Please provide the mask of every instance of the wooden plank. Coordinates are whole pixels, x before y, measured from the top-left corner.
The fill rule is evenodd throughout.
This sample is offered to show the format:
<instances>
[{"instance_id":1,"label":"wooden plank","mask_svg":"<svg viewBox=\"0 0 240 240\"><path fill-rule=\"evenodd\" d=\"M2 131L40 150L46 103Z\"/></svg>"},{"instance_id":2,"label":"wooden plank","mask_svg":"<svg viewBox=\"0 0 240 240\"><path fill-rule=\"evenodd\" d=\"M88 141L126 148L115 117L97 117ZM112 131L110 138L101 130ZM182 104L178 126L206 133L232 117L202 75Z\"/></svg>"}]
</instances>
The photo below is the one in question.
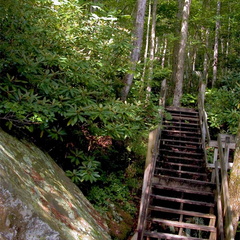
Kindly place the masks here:
<instances>
[{"instance_id":1,"label":"wooden plank","mask_svg":"<svg viewBox=\"0 0 240 240\"><path fill-rule=\"evenodd\" d=\"M196 156L203 156L203 153L189 152L181 151L177 151L164 149L160 149L160 155L163 151L164 152L176 153L177 152L179 154L191 155ZM201 161L203 161L202 158Z\"/></svg>"},{"instance_id":2,"label":"wooden plank","mask_svg":"<svg viewBox=\"0 0 240 240\"><path fill-rule=\"evenodd\" d=\"M215 186L215 184L210 182L197 180L193 179L183 178L168 176L162 175L158 175L154 174L154 177L160 178L164 178L169 180L173 180L177 181L186 182L190 184L194 184L208 186L214 188Z\"/></svg>"},{"instance_id":3,"label":"wooden plank","mask_svg":"<svg viewBox=\"0 0 240 240\"><path fill-rule=\"evenodd\" d=\"M185 122L188 121L186 122L190 121L197 122L198 123L199 121L198 117L193 117L185 115L179 114L180 115L175 114L171 114L173 120L177 119L178 120L184 120Z\"/></svg>"},{"instance_id":4,"label":"wooden plank","mask_svg":"<svg viewBox=\"0 0 240 240\"><path fill-rule=\"evenodd\" d=\"M167 201L176 202L192 205L204 206L209 207L213 207L216 205L213 203L211 203L199 201L192 200L180 198L169 197L157 195L151 194L151 197L154 198L158 199L159 200Z\"/></svg>"},{"instance_id":5,"label":"wooden plank","mask_svg":"<svg viewBox=\"0 0 240 240\"><path fill-rule=\"evenodd\" d=\"M160 162L163 164L171 165L172 166L176 166L184 168L191 168L202 169L206 169L202 167L204 166L195 165L197 164L189 164L179 163L171 162L161 161L157 161Z\"/></svg>"},{"instance_id":6,"label":"wooden plank","mask_svg":"<svg viewBox=\"0 0 240 240\"><path fill-rule=\"evenodd\" d=\"M218 147L218 142L216 141L211 140L209 143L209 147L219 148ZM229 145L229 149L235 149L236 147L236 143L231 143L230 141ZM223 144L222 147L225 148L225 144Z\"/></svg>"},{"instance_id":7,"label":"wooden plank","mask_svg":"<svg viewBox=\"0 0 240 240\"><path fill-rule=\"evenodd\" d=\"M162 131L163 133L168 132L172 133L175 134L173 133L180 134L184 134L195 135L199 135L197 136L201 137L201 134L199 133L188 131L173 130L169 129L163 129Z\"/></svg>"},{"instance_id":8,"label":"wooden plank","mask_svg":"<svg viewBox=\"0 0 240 240\"><path fill-rule=\"evenodd\" d=\"M224 231L223 224L222 207L221 196L220 187L219 172L218 163L216 160L215 165L215 172L216 180L217 196L217 205L218 219L218 223L217 221L218 227L218 234L220 239L218 240L224 240Z\"/></svg>"},{"instance_id":9,"label":"wooden plank","mask_svg":"<svg viewBox=\"0 0 240 240\"><path fill-rule=\"evenodd\" d=\"M207 175L206 173L192 172L180 170L170 169L156 167L155 169L158 170L168 172L172 172L180 174L196 175L204 177L208 176Z\"/></svg>"},{"instance_id":10,"label":"wooden plank","mask_svg":"<svg viewBox=\"0 0 240 240\"><path fill-rule=\"evenodd\" d=\"M178 160L182 162L183 161L189 161L193 164L200 164L202 163L203 165L204 161L201 159L203 158L199 159L189 157L172 155L165 155L162 149L160 157L161 158L157 161L169 161L174 160L178 161ZM195 157L201 157L202 155L203 154L199 154ZM164 151L169 152L170 152L172 151L166 150Z\"/></svg>"},{"instance_id":11,"label":"wooden plank","mask_svg":"<svg viewBox=\"0 0 240 240\"><path fill-rule=\"evenodd\" d=\"M197 129L199 127L199 123L194 123L184 122L176 121L168 120L164 120L164 123L170 124L174 124L174 126L181 125L182 127L182 125L186 127L187 126L193 126L191 127L196 126Z\"/></svg>"},{"instance_id":12,"label":"wooden plank","mask_svg":"<svg viewBox=\"0 0 240 240\"><path fill-rule=\"evenodd\" d=\"M170 129L174 130L179 129L186 131L190 131L195 132L199 134L200 132L200 128L186 126L168 125L163 124L163 128L166 129Z\"/></svg>"},{"instance_id":13,"label":"wooden plank","mask_svg":"<svg viewBox=\"0 0 240 240\"><path fill-rule=\"evenodd\" d=\"M172 186L170 187L163 185L155 183L152 184L152 185L154 188L173 191L180 192L182 192L191 194L212 196L215 194L211 191L206 191L208 190L201 191L198 189L199 190L194 190L189 188L179 187L172 187Z\"/></svg>"},{"instance_id":14,"label":"wooden plank","mask_svg":"<svg viewBox=\"0 0 240 240\"><path fill-rule=\"evenodd\" d=\"M167 207L151 206L153 205L149 206L149 209L152 210L163 212L172 213L182 215L189 216L193 216L203 218L212 219L216 219L216 216L212 214L208 214L199 212L189 211L179 209L165 208Z\"/></svg>"},{"instance_id":15,"label":"wooden plank","mask_svg":"<svg viewBox=\"0 0 240 240\"><path fill-rule=\"evenodd\" d=\"M156 232L145 231L143 236L150 237L161 239L163 238L167 240L206 240L208 239L197 238L193 237L181 236L173 234L168 233L164 233Z\"/></svg>"},{"instance_id":16,"label":"wooden plank","mask_svg":"<svg viewBox=\"0 0 240 240\"><path fill-rule=\"evenodd\" d=\"M201 225L190 223L180 222L168 220L157 218L150 218L152 219L148 219L148 221L153 222L161 223L166 225L169 226L181 227L182 228L193 229L202 231L211 232L216 232L216 228L214 227L209 226Z\"/></svg>"},{"instance_id":17,"label":"wooden plank","mask_svg":"<svg viewBox=\"0 0 240 240\"><path fill-rule=\"evenodd\" d=\"M177 107L170 106L165 108L167 109L165 110L172 111L178 111L179 113L179 111L188 113L197 114L198 114L198 111L197 110L192 108L193 109L189 108Z\"/></svg>"},{"instance_id":18,"label":"wooden plank","mask_svg":"<svg viewBox=\"0 0 240 240\"><path fill-rule=\"evenodd\" d=\"M197 138L185 136L176 136L170 135L172 136L164 136L161 140L162 142L166 141L164 142L168 142L170 141L172 143L176 142L177 143L182 143L192 145L196 145L200 146L201 144L200 138ZM177 139L175 138L188 139L188 141L180 140L181 139ZM170 138L165 138L167 137L172 137ZM177 145L176 146L177 148Z\"/></svg>"}]
</instances>

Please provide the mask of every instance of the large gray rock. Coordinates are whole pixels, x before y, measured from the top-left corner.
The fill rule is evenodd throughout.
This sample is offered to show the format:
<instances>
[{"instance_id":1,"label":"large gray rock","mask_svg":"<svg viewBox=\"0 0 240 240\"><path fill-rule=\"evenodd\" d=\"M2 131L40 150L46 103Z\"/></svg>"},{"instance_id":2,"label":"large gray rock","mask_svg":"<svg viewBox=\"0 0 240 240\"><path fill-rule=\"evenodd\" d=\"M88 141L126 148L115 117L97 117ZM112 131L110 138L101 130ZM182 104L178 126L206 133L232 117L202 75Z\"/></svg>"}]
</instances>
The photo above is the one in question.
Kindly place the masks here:
<instances>
[{"instance_id":1,"label":"large gray rock","mask_svg":"<svg viewBox=\"0 0 240 240\"><path fill-rule=\"evenodd\" d=\"M107 231L107 226L78 188L66 177L64 172L59 168L49 156L41 151L35 146L26 142L21 142L7 134L0 129L0 240L103 240L111 239Z\"/></svg>"}]
</instances>

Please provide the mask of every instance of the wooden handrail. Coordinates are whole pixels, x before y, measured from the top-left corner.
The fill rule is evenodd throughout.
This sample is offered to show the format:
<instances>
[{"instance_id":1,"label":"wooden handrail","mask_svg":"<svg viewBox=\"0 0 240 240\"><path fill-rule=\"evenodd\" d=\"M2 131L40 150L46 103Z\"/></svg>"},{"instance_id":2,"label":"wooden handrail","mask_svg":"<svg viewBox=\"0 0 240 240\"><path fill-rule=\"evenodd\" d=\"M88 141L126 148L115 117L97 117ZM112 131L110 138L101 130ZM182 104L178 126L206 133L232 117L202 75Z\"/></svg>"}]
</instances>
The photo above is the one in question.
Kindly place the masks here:
<instances>
[{"instance_id":1,"label":"wooden handrail","mask_svg":"<svg viewBox=\"0 0 240 240\"><path fill-rule=\"evenodd\" d=\"M218 224L218 240L234 240L231 209L229 203L228 177L228 169L232 167L229 163L229 149L235 149L235 144L230 142L230 138L226 135L225 142L219 133L217 141L211 141L207 121L207 116L206 112L204 108L205 92L206 85L201 82L199 87L198 106L200 122L201 129L202 135L202 144L205 156L206 166L214 169L212 177L212 181L216 181L216 198L217 202ZM207 157L206 148L208 146L215 147L214 154L213 164L209 164L207 161ZM223 142L226 144L223 147ZM217 159L219 155L219 161Z\"/></svg>"},{"instance_id":2,"label":"wooden handrail","mask_svg":"<svg viewBox=\"0 0 240 240\"><path fill-rule=\"evenodd\" d=\"M142 240L143 238L143 232L145 225L145 221L147 214L147 209L149 204L151 191L152 181L154 175L154 171L158 155L159 155L159 150L160 140L162 125L163 115L165 106L165 102L167 87L166 80L163 80L161 87L161 90L159 104L162 108L161 108L159 113L160 115L160 123L156 129L150 132L149 137L148 144L148 148L145 167L143 183L142 190L141 200L139 214L137 230L137 240Z\"/></svg>"},{"instance_id":3,"label":"wooden handrail","mask_svg":"<svg viewBox=\"0 0 240 240\"><path fill-rule=\"evenodd\" d=\"M220 178L216 180L220 182L221 187L220 191L222 202L221 200L222 210L222 214L224 221L224 225L225 239L228 240L234 240L233 226L232 223L232 215L231 208L229 204L229 200L228 179L228 175L227 171L228 167L229 149L230 138L226 136L225 145L225 149L223 146L221 136L219 133L218 138L218 144L219 158L220 166L221 178ZM219 169L215 170L218 171L218 170Z\"/></svg>"},{"instance_id":4,"label":"wooden handrail","mask_svg":"<svg viewBox=\"0 0 240 240\"><path fill-rule=\"evenodd\" d=\"M207 167L207 158L206 145L209 145L210 140L211 142L210 135L207 120L207 114L204 106L206 85L202 82L200 82L198 98L198 106L200 125L202 137L202 147L204 151L204 156L206 164Z\"/></svg>"}]
</instances>

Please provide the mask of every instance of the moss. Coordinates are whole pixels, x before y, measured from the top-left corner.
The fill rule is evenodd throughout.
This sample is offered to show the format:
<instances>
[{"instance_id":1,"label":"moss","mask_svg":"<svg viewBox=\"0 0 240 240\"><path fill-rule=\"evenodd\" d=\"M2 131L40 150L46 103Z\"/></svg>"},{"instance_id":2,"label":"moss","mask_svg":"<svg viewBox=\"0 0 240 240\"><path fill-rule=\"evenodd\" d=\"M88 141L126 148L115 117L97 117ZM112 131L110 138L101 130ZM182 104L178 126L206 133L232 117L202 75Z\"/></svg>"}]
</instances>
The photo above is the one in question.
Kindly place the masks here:
<instances>
[{"instance_id":1,"label":"moss","mask_svg":"<svg viewBox=\"0 0 240 240\"><path fill-rule=\"evenodd\" d=\"M114 205L108 213L107 212L108 218L107 223L109 228L112 239L117 240L122 240L127 239L127 238L130 233L132 229L134 220L132 216L127 212L123 210L118 206Z\"/></svg>"}]
</instances>

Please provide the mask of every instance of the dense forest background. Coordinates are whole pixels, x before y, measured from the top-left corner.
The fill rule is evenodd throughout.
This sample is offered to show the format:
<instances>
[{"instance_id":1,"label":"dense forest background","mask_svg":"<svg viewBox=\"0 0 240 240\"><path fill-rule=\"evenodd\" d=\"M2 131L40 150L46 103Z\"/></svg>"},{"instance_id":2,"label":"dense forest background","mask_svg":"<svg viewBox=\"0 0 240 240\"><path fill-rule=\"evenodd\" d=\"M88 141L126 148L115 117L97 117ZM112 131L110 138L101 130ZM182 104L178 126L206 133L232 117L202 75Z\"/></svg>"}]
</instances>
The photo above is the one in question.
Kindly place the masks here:
<instances>
[{"instance_id":1,"label":"dense forest background","mask_svg":"<svg viewBox=\"0 0 240 240\"><path fill-rule=\"evenodd\" d=\"M156 0L152 1L136 0L10 0L0 0L0 79L0 119L1 127L19 137L30 139L50 154L108 221L113 239L125 239L134 227L134 219L137 213L146 151L148 132L155 128L159 122L159 107L158 102L161 83L166 78L168 86L167 104L171 106L174 96L176 60L177 43L180 37L181 13L182 0ZM188 22L188 34L185 53L183 75L183 95L181 99L181 106L196 107L199 82L203 81L207 84L206 105L210 129L213 137L219 132L236 134L240 113L240 47L239 42L240 2L236 0L192 0ZM136 31L139 26L134 20L143 13L143 37L138 57L133 61L131 54L135 46ZM129 92L123 98L122 94L126 84L126 78L131 74L133 79ZM142 12L138 11L140 3L145 4L146 10Z\"/></svg>"}]
</instances>

